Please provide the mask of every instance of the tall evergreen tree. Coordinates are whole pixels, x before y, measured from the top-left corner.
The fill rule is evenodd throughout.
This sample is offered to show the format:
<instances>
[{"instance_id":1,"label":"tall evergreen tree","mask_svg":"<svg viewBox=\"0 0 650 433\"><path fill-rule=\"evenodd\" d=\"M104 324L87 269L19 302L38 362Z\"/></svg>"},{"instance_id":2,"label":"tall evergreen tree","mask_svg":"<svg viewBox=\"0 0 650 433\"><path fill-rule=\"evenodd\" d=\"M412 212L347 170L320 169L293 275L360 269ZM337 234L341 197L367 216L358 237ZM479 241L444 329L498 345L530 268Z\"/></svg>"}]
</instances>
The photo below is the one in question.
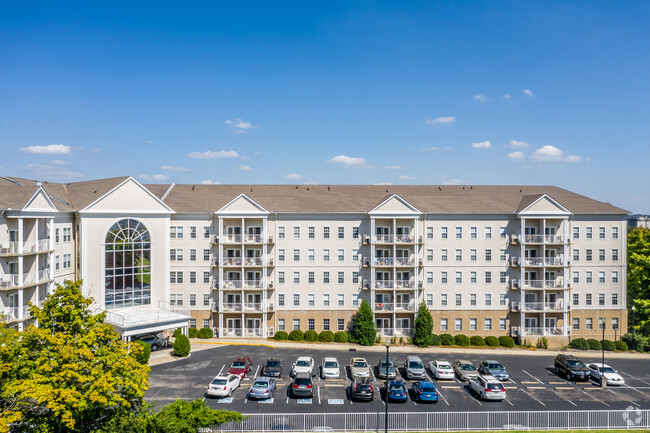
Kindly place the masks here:
<instances>
[{"instance_id":1,"label":"tall evergreen tree","mask_svg":"<svg viewBox=\"0 0 650 433\"><path fill-rule=\"evenodd\" d=\"M367 346L374 345L376 340L376 336L377 332L374 320L374 316L371 308L368 302L364 299L361 304L358 311L353 319L353 325L350 337L350 341L359 344Z\"/></svg>"},{"instance_id":2,"label":"tall evergreen tree","mask_svg":"<svg viewBox=\"0 0 650 433\"><path fill-rule=\"evenodd\" d=\"M433 319L424 301L420 304L414 324L414 334L413 343L420 347L427 347L430 343L431 336L433 328Z\"/></svg>"}]
</instances>

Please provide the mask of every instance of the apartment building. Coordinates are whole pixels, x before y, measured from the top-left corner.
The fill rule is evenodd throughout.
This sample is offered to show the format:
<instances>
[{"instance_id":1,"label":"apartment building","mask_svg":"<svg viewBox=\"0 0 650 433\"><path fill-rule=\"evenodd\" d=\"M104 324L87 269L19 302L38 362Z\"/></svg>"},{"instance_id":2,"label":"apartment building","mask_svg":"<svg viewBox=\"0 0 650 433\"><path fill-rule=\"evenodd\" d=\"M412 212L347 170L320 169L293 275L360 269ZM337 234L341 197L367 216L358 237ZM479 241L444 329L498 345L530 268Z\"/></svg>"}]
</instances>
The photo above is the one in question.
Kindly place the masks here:
<instances>
[{"instance_id":1,"label":"apartment building","mask_svg":"<svg viewBox=\"0 0 650 433\"><path fill-rule=\"evenodd\" d=\"M55 284L72 278L83 278L85 295L94 297L93 309L109 311L108 319L129 333L167 329L189 321L190 326L215 328L220 337L273 335L277 330L347 330L363 298L372 306L381 336L411 335L418 304L425 302L434 317L434 332L473 335L508 335L533 341L544 335L559 345L572 337L600 337L604 326L607 339L627 328L625 301L625 237L628 211L553 186L377 186L213 185L144 185L129 177L60 184L0 177L0 310L12 326L23 327L30 320L25 308L28 302L39 303Z\"/></svg>"}]
</instances>

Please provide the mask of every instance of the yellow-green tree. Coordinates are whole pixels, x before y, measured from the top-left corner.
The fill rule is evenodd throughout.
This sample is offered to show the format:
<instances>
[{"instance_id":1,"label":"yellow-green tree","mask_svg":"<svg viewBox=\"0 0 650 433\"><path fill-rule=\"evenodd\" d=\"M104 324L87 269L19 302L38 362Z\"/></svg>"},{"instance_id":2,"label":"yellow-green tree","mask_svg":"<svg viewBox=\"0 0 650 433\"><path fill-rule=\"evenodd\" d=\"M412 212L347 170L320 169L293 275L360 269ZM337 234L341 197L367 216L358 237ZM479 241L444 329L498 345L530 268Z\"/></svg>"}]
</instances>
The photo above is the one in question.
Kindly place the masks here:
<instances>
[{"instance_id":1,"label":"yellow-green tree","mask_svg":"<svg viewBox=\"0 0 650 433\"><path fill-rule=\"evenodd\" d=\"M646 300L650 299L650 229L644 228L636 228L629 233L627 237L627 283L628 309L638 301ZM637 320L637 324L650 320L650 312L641 305L637 303L635 315ZM631 319L632 312L628 310L628 318Z\"/></svg>"},{"instance_id":2,"label":"yellow-green tree","mask_svg":"<svg viewBox=\"0 0 650 433\"><path fill-rule=\"evenodd\" d=\"M30 305L30 312L40 326L31 326L20 333L3 328L0 335L0 432L14 431L59 432L85 432L94 431L120 412L140 409L148 383L148 366L140 364L135 358L141 351L140 346L122 341L109 325L104 323L105 314L94 314L87 308L93 300L82 297L80 281L66 281L64 286L58 286L55 292L47 297L41 307Z\"/></svg>"}]
</instances>

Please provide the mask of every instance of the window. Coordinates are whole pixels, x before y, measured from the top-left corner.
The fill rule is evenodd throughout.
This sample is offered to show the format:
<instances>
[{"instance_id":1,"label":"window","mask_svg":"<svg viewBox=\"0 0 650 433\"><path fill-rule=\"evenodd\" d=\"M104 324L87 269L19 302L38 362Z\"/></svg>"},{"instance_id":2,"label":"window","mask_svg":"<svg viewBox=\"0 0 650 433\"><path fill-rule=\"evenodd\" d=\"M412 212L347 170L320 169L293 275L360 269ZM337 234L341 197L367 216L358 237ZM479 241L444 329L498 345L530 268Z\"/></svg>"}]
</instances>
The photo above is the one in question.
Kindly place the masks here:
<instances>
[{"instance_id":1,"label":"window","mask_svg":"<svg viewBox=\"0 0 650 433\"><path fill-rule=\"evenodd\" d=\"M197 227L195 226L190 226L190 238L192 239L196 239L197 235Z\"/></svg>"},{"instance_id":2,"label":"window","mask_svg":"<svg viewBox=\"0 0 650 433\"><path fill-rule=\"evenodd\" d=\"M315 282L315 272L313 271L309 271L308 274L308 283L310 284L314 284Z\"/></svg>"},{"instance_id":3,"label":"window","mask_svg":"<svg viewBox=\"0 0 650 433\"><path fill-rule=\"evenodd\" d=\"M475 318L470 318L470 331L476 331L477 329L477 319Z\"/></svg>"},{"instance_id":4,"label":"window","mask_svg":"<svg viewBox=\"0 0 650 433\"><path fill-rule=\"evenodd\" d=\"M501 331L505 331L507 326L506 319L504 318L500 318L499 321L499 330Z\"/></svg>"},{"instance_id":5,"label":"window","mask_svg":"<svg viewBox=\"0 0 650 433\"><path fill-rule=\"evenodd\" d=\"M309 226L308 229L308 238L311 239L315 239L315 227L313 226Z\"/></svg>"},{"instance_id":6,"label":"window","mask_svg":"<svg viewBox=\"0 0 650 433\"><path fill-rule=\"evenodd\" d=\"M196 294L191 292L189 300L190 306L196 306Z\"/></svg>"},{"instance_id":7,"label":"window","mask_svg":"<svg viewBox=\"0 0 650 433\"><path fill-rule=\"evenodd\" d=\"M204 229L203 234L203 238L205 239L209 239L211 234L211 231L209 226L204 226L203 229Z\"/></svg>"},{"instance_id":8,"label":"window","mask_svg":"<svg viewBox=\"0 0 650 433\"><path fill-rule=\"evenodd\" d=\"M329 284L330 282L330 275L329 271L324 271L323 274L323 283L325 284Z\"/></svg>"},{"instance_id":9,"label":"window","mask_svg":"<svg viewBox=\"0 0 650 433\"><path fill-rule=\"evenodd\" d=\"M293 261L299 261L300 259L300 249L294 249L293 252Z\"/></svg>"},{"instance_id":10,"label":"window","mask_svg":"<svg viewBox=\"0 0 650 433\"><path fill-rule=\"evenodd\" d=\"M183 272L181 271L171 271L170 274L170 283L175 284L182 284L183 282Z\"/></svg>"},{"instance_id":11,"label":"window","mask_svg":"<svg viewBox=\"0 0 650 433\"><path fill-rule=\"evenodd\" d=\"M293 330L300 330L300 319L293 319Z\"/></svg>"},{"instance_id":12,"label":"window","mask_svg":"<svg viewBox=\"0 0 650 433\"><path fill-rule=\"evenodd\" d=\"M573 293L572 305L574 306L578 306L579 304L579 294L577 293Z\"/></svg>"},{"instance_id":13,"label":"window","mask_svg":"<svg viewBox=\"0 0 650 433\"><path fill-rule=\"evenodd\" d=\"M210 280L210 272L208 271L204 271L203 274L203 283L205 284L209 284Z\"/></svg>"},{"instance_id":14,"label":"window","mask_svg":"<svg viewBox=\"0 0 650 433\"><path fill-rule=\"evenodd\" d=\"M573 283L578 284L579 282L579 271L573 271L573 277L572 279Z\"/></svg>"},{"instance_id":15,"label":"window","mask_svg":"<svg viewBox=\"0 0 650 433\"><path fill-rule=\"evenodd\" d=\"M352 305L354 306L358 306L359 304L359 295L357 293L353 293L352 298Z\"/></svg>"},{"instance_id":16,"label":"window","mask_svg":"<svg viewBox=\"0 0 650 433\"><path fill-rule=\"evenodd\" d=\"M605 261L605 249L599 249L599 261Z\"/></svg>"},{"instance_id":17,"label":"window","mask_svg":"<svg viewBox=\"0 0 650 433\"><path fill-rule=\"evenodd\" d=\"M605 271L600 271L598 272L599 278L599 283L605 283Z\"/></svg>"},{"instance_id":18,"label":"window","mask_svg":"<svg viewBox=\"0 0 650 433\"><path fill-rule=\"evenodd\" d=\"M426 281L428 284L432 284L434 281L433 272L431 271L427 271L426 274Z\"/></svg>"},{"instance_id":19,"label":"window","mask_svg":"<svg viewBox=\"0 0 650 433\"><path fill-rule=\"evenodd\" d=\"M170 305L173 306L183 306L183 294L175 293L171 293L170 296Z\"/></svg>"},{"instance_id":20,"label":"window","mask_svg":"<svg viewBox=\"0 0 650 433\"><path fill-rule=\"evenodd\" d=\"M441 306L447 306L448 304L447 298L447 294L441 294Z\"/></svg>"},{"instance_id":21,"label":"window","mask_svg":"<svg viewBox=\"0 0 650 433\"><path fill-rule=\"evenodd\" d=\"M462 284L462 272L460 271L456 271L456 275L455 280L457 284Z\"/></svg>"},{"instance_id":22,"label":"window","mask_svg":"<svg viewBox=\"0 0 650 433\"><path fill-rule=\"evenodd\" d=\"M196 271L190 271L190 284L196 284Z\"/></svg>"},{"instance_id":23,"label":"window","mask_svg":"<svg viewBox=\"0 0 650 433\"><path fill-rule=\"evenodd\" d=\"M475 283L477 282L477 276L476 271L470 271L470 283L476 284Z\"/></svg>"},{"instance_id":24,"label":"window","mask_svg":"<svg viewBox=\"0 0 650 433\"><path fill-rule=\"evenodd\" d=\"M470 305L472 306L476 306L477 304L477 296L475 293L471 293L473 294L470 294ZM456 304L457 306L461 305L460 302L461 300L459 294L457 294L456 297Z\"/></svg>"},{"instance_id":25,"label":"window","mask_svg":"<svg viewBox=\"0 0 650 433\"><path fill-rule=\"evenodd\" d=\"M507 237L507 228L504 226L500 226L500 238L502 239L506 239Z\"/></svg>"},{"instance_id":26,"label":"window","mask_svg":"<svg viewBox=\"0 0 650 433\"><path fill-rule=\"evenodd\" d=\"M446 262L448 258L448 256L447 249L442 249L441 252L441 261Z\"/></svg>"},{"instance_id":27,"label":"window","mask_svg":"<svg viewBox=\"0 0 650 433\"><path fill-rule=\"evenodd\" d=\"M586 239L592 239L592 227L586 227Z\"/></svg>"},{"instance_id":28,"label":"window","mask_svg":"<svg viewBox=\"0 0 650 433\"><path fill-rule=\"evenodd\" d=\"M587 271L585 272L586 276L586 283L591 284L592 282L592 271Z\"/></svg>"},{"instance_id":29,"label":"window","mask_svg":"<svg viewBox=\"0 0 650 433\"><path fill-rule=\"evenodd\" d=\"M352 259L355 263L356 262L359 260L359 250L357 249L353 249L352 252Z\"/></svg>"},{"instance_id":30,"label":"window","mask_svg":"<svg viewBox=\"0 0 650 433\"><path fill-rule=\"evenodd\" d=\"M470 249L470 261L475 262L477 261L477 250L475 249Z\"/></svg>"},{"instance_id":31,"label":"window","mask_svg":"<svg viewBox=\"0 0 650 433\"><path fill-rule=\"evenodd\" d=\"M281 331L285 331L285 319L278 319L278 330Z\"/></svg>"},{"instance_id":32,"label":"window","mask_svg":"<svg viewBox=\"0 0 650 433\"><path fill-rule=\"evenodd\" d=\"M279 294L278 297L278 305L282 307L286 306L285 305L285 295L283 294Z\"/></svg>"},{"instance_id":33,"label":"window","mask_svg":"<svg viewBox=\"0 0 650 433\"><path fill-rule=\"evenodd\" d=\"M618 271L612 271L612 283L618 283Z\"/></svg>"},{"instance_id":34,"label":"window","mask_svg":"<svg viewBox=\"0 0 650 433\"><path fill-rule=\"evenodd\" d=\"M427 249L426 254L426 258L429 262L433 261L434 257L433 249Z\"/></svg>"},{"instance_id":35,"label":"window","mask_svg":"<svg viewBox=\"0 0 650 433\"><path fill-rule=\"evenodd\" d=\"M472 239L476 239L477 237L477 227L473 226L471 227L470 228L470 238Z\"/></svg>"},{"instance_id":36,"label":"window","mask_svg":"<svg viewBox=\"0 0 650 433\"><path fill-rule=\"evenodd\" d=\"M502 306L506 306L506 294L504 293L500 293L499 298L499 305Z\"/></svg>"},{"instance_id":37,"label":"window","mask_svg":"<svg viewBox=\"0 0 650 433\"><path fill-rule=\"evenodd\" d=\"M337 252L337 257L338 261L344 261L344 249L338 249Z\"/></svg>"},{"instance_id":38,"label":"window","mask_svg":"<svg viewBox=\"0 0 650 433\"><path fill-rule=\"evenodd\" d=\"M63 254L63 269L67 269L71 268L71 254Z\"/></svg>"},{"instance_id":39,"label":"window","mask_svg":"<svg viewBox=\"0 0 650 433\"><path fill-rule=\"evenodd\" d=\"M359 238L359 228L360 227L356 226L354 227L353 228L353 239L355 239Z\"/></svg>"},{"instance_id":40,"label":"window","mask_svg":"<svg viewBox=\"0 0 650 433\"><path fill-rule=\"evenodd\" d=\"M183 227L181 226L171 226L170 229L170 238L173 239L182 239L183 237Z\"/></svg>"},{"instance_id":41,"label":"window","mask_svg":"<svg viewBox=\"0 0 650 433\"><path fill-rule=\"evenodd\" d=\"M433 227L427 227L426 230L426 235L427 239L433 239L434 235Z\"/></svg>"},{"instance_id":42,"label":"window","mask_svg":"<svg viewBox=\"0 0 650 433\"><path fill-rule=\"evenodd\" d=\"M352 274L352 283L358 284L359 282L359 272L357 271L353 271Z\"/></svg>"},{"instance_id":43,"label":"window","mask_svg":"<svg viewBox=\"0 0 650 433\"><path fill-rule=\"evenodd\" d=\"M580 328L580 319L578 318L573 318L573 323L572 328L575 330L579 330Z\"/></svg>"},{"instance_id":44,"label":"window","mask_svg":"<svg viewBox=\"0 0 650 433\"><path fill-rule=\"evenodd\" d=\"M455 305L457 306L461 306L462 304L462 294L458 293L455 296Z\"/></svg>"},{"instance_id":45,"label":"window","mask_svg":"<svg viewBox=\"0 0 650 433\"><path fill-rule=\"evenodd\" d=\"M285 261L285 250L284 248L280 248L279 250L278 248L278 261Z\"/></svg>"},{"instance_id":46,"label":"window","mask_svg":"<svg viewBox=\"0 0 650 433\"><path fill-rule=\"evenodd\" d=\"M339 284L344 284L344 272L342 271L338 271L337 276L338 285Z\"/></svg>"},{"instance_id":47,"label":"window","mask_svg":"<svg viewBox=\"0 0 650 433\"><path fill-rule=\"evenodd\" d=\"M612 261L618 261L619 259L618 249L612 249Z\"/></svg>"},{"instance_id":48,"label":"window","mask_svg":"<svg viewBox=\"0 0 650 433\"><path fill-rule=\"evenodd\" d=\"M603 293L599 293L599 300L598 302L599 306L605 306L605 294Z\"/></svg>"},{"instance_id":49,"label":"window","mask_svg":"<svg viewBox=\"0 0 650 433\"><path fill-rule=\"evenodd\" d=\"M323 297L323 304L325 307L329 307L330 305L330 295L328 294L324 294Z\"/></svg>"},{"instance_id":50,"label":"window","mask_svg":"<svg viewBox=\"0 0 650 433\"><path fill-rule=\"evenodd\" d=\"M462 249L456 249L456 261L462 261Z\"/></svg>"},{"instance_id":51,"label":"window","mask_svg":"<svg viewBox=\"0 0 650 433\"><path fill-rule=\"evenodd\" d=\"M196 328L196 319L190 319L189 322L189 327L192 328Z\"/></svg>"},{"instance_id":52,"label":"window","mask_svg":"<svg viewBox=\"0 0 650 433\"><path fill-rule=\"evenodd\" d=\"M308 319L308 330L310 330L314 331L315 329L315 319L311 318L313 319Z\"/></svg>"},{"instance_id":53,"label":"window","mask_svg":"<svg viewBox=\"0 0 650 433\"><path fill-rule=\"evenodd\" d=\"M294 271L293 274L293 283L295 284L299 284L300 282L300 272L298 271Z\"/></svg>"},{"instance_id":54,"label":"window","mask_svg":"<svg viewBox=\"0 0 650 433\"><path fill-rule=\"evenodd\" d=\"M330 227L327 226L323 228L323 238L325 239L329 239L330 237Z\"/></svg>"},{"instance_id":55,"label":"window","mask_svg":"<svg viewBox=\"0 0 650 433\"><path fill-rule=\"evenodd\" d=\"M491 249L486 249L485 252L485 260L486 262L490 262L492 258L492 253Z\"/></svg>"},{"instance_id":56,"label":"window","mask_svg":"<svg viewBox=\"0 0 650 433\"><path fill-rule=\"evenodd\" d=\"M486 226L485 229L485 239L491 239L492 237L492 227Z\"/></svg>"},{"instance_id":57,"label":"window","mask_svg":"<svg viewBox=\"0 0 650 433\"><path fill-rule=\"evenodd\" d=\"M506 249L500 249L500 255L499 260L502 261L506 261L507 259Z\"/></svg>"},{"instance_id":58,"label":"window","mask_svg":"<svg viewBox=\"0 0 650 433\"><path fill-rule=\"evenodd\" d=\"M59 235L60 231L59 228L56 228L55 231L55 243L57 243L58 244L60 240L60 233Z\"/></svg>"},{"instance_id":59,"label":"window","mask_svg":"<svg viewBox=\"0 0 650 433\"><path fill-rule=\"evenodd\" d=\"M283 271L279 271L278 274L278 283L280 284L284 284L285 282L285 272Z\"/></svg>"},{"instance_id":60,"label":"window","mask_svg":"<svg viewBox=\"0 0 650 433\"><path fill-rule=\"evenodd\" d=\"M579 261L579 249L573 249L573 257L572 257L575 262Z\"/></svg>"},{"instance_id":61,"label":"window","mask_svg":"<svg viewBox=\"0 0 650 433\"><path fill-rule=\"evenodd\" d=\"M462 239L462 227L456 227L456 239Z\"/></svg>"},{"instance_id":62,"label":"window","mask_svg":"<svg viewBox=\"0 0 650 433\"><path fill-rule=\"evenodd\" d=\"M612 325L612 330L617 330L619 329L618 324L618 318L613 318L611 319Z\"/></svg>"},{"instance_id":63,"label":"window","mask_svg":"<svg viewBox=\"0 0 650 433\"><path fill-rule=\"evenodd\" d=\"M330 259L330 250L328 249L323 249L323 261L328 262Z\"/></svg>"},{"instance_id":64,"label":"window","mask_svg":"<svg viewBox=\"0 0 650 433\"><path fill-rule=\"evenodd\" d=\"M285 239L285 226L279 226L278 229L278 239Z\"/></svg>"},{"instance_id":65,"label":"window","mask_svg":"<svg viewBox=\"0 0 650 433\"><path fill-rule=\"evenodd\" d=\"M618 239L619 234L619 230L618 227L613 227L611 228L612 232L612 239Z\"/></svg>"},{"instance_id":66,"label":"window","mask_svg":"<svg viewBox=\"0 0 650 433\"><path fill-rule=\"evenodd\" d=\"M68 243L71 242L71 228L69 227L64 227L63 230L63 241L64 243ZM182 230L181 232L181 238L182 236Z\"/></svg>"},{"instance_id":67,"label":"window","mask_svg":"<svg viewBox=\"0 0 650 433\"><path fill-rule=\"evenodd\" d=\"M209 261L210 259L210 249L204 249L203 252L203 260L205 261Z\"/></svg>"},{"instance_id":68,"label":"window","mask_svg":"<svg viewBox=\"0 0 650 433\"><path fill-rule=\"evenodd\" d=\"M592 295L591 293L587 293L585 296L585 303L587 306L591 306L592 304Z\"/></svg>"},{"instance_id":69,"label":"window","mask_svg":"<svg viewBox=\"0 0 650 433\"><path fill-rule=\"evenodd\" d=\"M492 280L491 271L486 271L485 274L485 283L487 284L491 284Z\"/></svg>"},{"instance_id":70,"label":"window","mask_svg":"<svg viewBox=\"0 0 650 433\"><path fill-rule=\"evenodd\" d=\"M605 239L606 235L606 232L605 227L599 227L599 239Z\"/></svg>"},{"instance_id":71,"label":"window","mask_svg":"<svg viewBox=\"0 0 650 433\"><path fill-rule=\"evenodd\" d=\"M492 298L490 293L486 293L485 296L485 306L491 306L491 302Z\"/></svg>"},{"instance_id":72,"label":"window","mask_svg":"<svg viewBox=\"0 0 650 433\"><path fill-rule=\"evenodd\" d=\"M487 331L491 331L492 327L492 322L491 318L485 318L484 321L484 330Z\"/></svg>"},{"instance_id":73,"label":"window","mask_svg":"<svg viewBox=\"0 0 650 433\"><path fill-rule=\"evenodd\" d=\"M455 330L458 331L462 331L462 319L460 318L456 318L455 321Z\"/></svg>"},{"instance_id":74,"label":"window","mask_svg":"<svg viewBox=\"0 0 650 433\"><path fill-rule=\"evenodd\" d=\"M447 227L442 227L441 230L441 238L443 239L447 239L448 237L448 231Z\"/></svg>"},{"instance_id":75,"label":"window","mask_svg":"<svg viewBox=\"0 0 650 433\"><path fill-rule=\"evenodd\" d=\"M345 228L341 226L339 226L338 229L338 239L344 239L345 235Z\"/></svg>"},{"instance_id":76,"label":"window","mask_svg":"<svg viewBox=\"0 0 650 433\"><path fill-rule=\"evenodd\" d=\"M57 255L55 257L55 270L58 271L60 267L60 257L61 256Z\"/></svg>"},{"instance_id":77,"label":"window","mask_svg":"<svg viewBox=\"0 0 650 433\"><path fill-rule=\"evenodd\" d=\"M446 284L447 282L447 273L446 271L442 271L441 274L441 283Z\"/></svg>"},{"instance_id":78,"label":"window","mask_svg":"<svg viewBox=\"0 0 650 433\"><path fill-rule=\"evenodd\" d=\"M300 227L298 226L294 226L293 229L293 238L296 239L300 239Z\"/></svg>"},{"instance_id":79,"label":"window","mask_svg":"<svg viewBox=\"0 0 650 433\"><path fill-rule=\"evenodd\" d=\"M293 306L300 306L300 294L296 293L293 296Z\"/></svg>"},{"instance_id":80,"label":"window","mask_svg":"<svg viewBox=\"0 0 650 433\"><path fill-rule=\"evenodd\" d=\"M345 306L345 301L344 294L338 294L337 298L338 306L341 307Z\"/></svg>"},{"instance_id":81,"label":"window","mask_svg":"<svg viewBox=\"0 0 650 433\"><path fill-rule=\"evenodd\" d=\"M190 261L196 261L196 249L190 249Z\"/></svg>"},{"instance_id":82,"label":"window","mask_svg":"<svg viewBox=\"0 0 650 433\"><path fill-rule=\"evenodd\" d=\"M308 261L312 262L315 261L315 250L313 249L309 249L308 252Z\"/></svg>"},{"instance_id":83,"label":"window","mask_svg":"<svg viewBox=\"0 0 650 433\"><path fill-rule=\"evenodd\" d=\"M426 305L429 307L433 307L433 294L430 293L426 295Z\"/></svg>"},{"instance_id":84,"label":"window","mask_svg":"<svg viewBox=\"0 0 650 433\"><path fill-rule=\"evenodd\" d=\"M506 273L505 271L500 271L499 276L499 280L500 284L506 284L507 280Z\"/></svg>"},{"instance_id":85,"label":"window","mask_svg":"<svg viewBox=\"0 0 650 433\"><path fill-rule=\"evenodd\" d=\"M181 249L170 249L170 260L173 261L183 261L183 250Z\"/></svg>"},{"instance_id":86,"label":"window","mask_svg":"<svg viewBox=\"0 0 650 433\"><path fill-rule=\"evenodd\" d=\"M325 331L329 331L330 329L330 319L323 319L323 330Z\"/></svg>"},{"instance_id":87,"label":"window","mask_svg":"<svg viewBox=\"0 0 650 433\"><path fill-rule=\"evenodd\" d=\"M447 331L448 329L448 320L446 319L441 319L440 324L440 330L443 331Z\"/></svg>"},{"instance_id":88,"label":"window","mask_svg":"<svg viewBox=\"0 0 650 433\"><path fill-rule=\"evenodd\" d=\"M337 319L337 323L338 331L344 331L345 329L345 320L343 319Z\"/></svg>"},{"instance_id":89,"label":"window","mask_svg":"<svg viewBox=\"0 0 650 433\"><path fill-rule=\"evenodd\" d=\"M580 233L579 227L573 227L573 239L579 239L579 231Z\"/></svg>"}]
</instances>

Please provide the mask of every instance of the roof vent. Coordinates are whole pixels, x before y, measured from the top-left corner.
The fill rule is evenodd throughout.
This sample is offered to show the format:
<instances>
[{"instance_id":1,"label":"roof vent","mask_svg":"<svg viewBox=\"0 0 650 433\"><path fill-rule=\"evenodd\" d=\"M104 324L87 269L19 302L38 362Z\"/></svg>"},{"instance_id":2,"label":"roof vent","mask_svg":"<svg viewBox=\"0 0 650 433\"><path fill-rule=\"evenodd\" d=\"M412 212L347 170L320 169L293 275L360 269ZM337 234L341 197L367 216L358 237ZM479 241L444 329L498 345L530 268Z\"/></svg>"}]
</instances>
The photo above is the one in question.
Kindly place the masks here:
<instances>
[{"instance_id":1,"label":"roof vent","mask_svg":"<svg viewBox=\"0 0 650 433\"><path fill-rule=\"evenodd\" d=\"M330 191L330 186L328 186L328 191Z\"/></svg>"},{"instance_id":2,"label":"roof vent","mask_svg":"<svg viewBox=\"0 0 650 433\"><path fill-rule=\"evenodd\" d=\"M195 189L195 186L192 186L192 191L196 190Z\"/></svg>"},{"instance_id":3,"label":"roof vent","mask_svg":"<svg viewBox=\"0 0 650 433\"><path fill-rule=\"evenodd\" d=\"M441 187L440 186L438 187L439 191L441 191Z\"/></svg>"},{"instance_id":4,"label":"roof vent","mask_svg":"<svg viewBox=\"0 0 650 433\"><path fill-rule=\"evenodd\" d=\"M38 186L42 186L42 185L41 181L35 181L35 185Z\"/></svg>"}]
</instances>

